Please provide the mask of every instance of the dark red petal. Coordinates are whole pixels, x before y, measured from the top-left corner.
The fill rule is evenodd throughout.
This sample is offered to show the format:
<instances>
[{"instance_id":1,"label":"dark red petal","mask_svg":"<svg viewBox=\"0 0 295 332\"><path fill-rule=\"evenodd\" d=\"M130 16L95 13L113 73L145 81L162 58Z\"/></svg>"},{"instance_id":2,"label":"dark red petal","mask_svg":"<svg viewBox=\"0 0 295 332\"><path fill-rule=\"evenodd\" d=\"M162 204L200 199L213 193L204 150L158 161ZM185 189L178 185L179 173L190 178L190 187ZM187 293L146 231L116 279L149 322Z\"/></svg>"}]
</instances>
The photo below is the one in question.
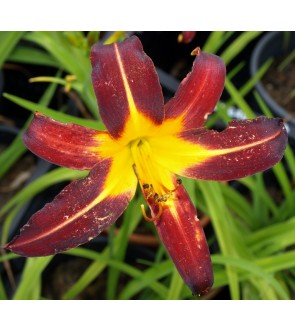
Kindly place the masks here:
<instances>
[{"instance_id":1,"label":"dark red petal","mask_svg":"<svg viewBox=\"0 0 295 332\"><path fill-rule=\"evenodd\" d=\"M23 136L24 143L33 153L46 160L58 165L81 170L90 169L101 160L98 154L94 152L93 148L98 147L99 143L98 137L100 132L92 129L87 128L74 124L67 124L56 121L39 113L36 113L29 127Z\"/></svg>"},{"instance_id":2,"label":"dark red petal","mask_svg":"<svg viewBox=\"0 0 295 332\"><path fill-rule=\"evenodd\" d=\"M125 124L129 117L135 117L137 112L142 113L156 124L160 124L163 120L164 114L163 96L159 81L153 62L143 51L141 42L135 35L118 44L104 45L96 44L92 47L91 54L93 87L97 98L100 114L103 121L112 136L117 138L122 134Z\"/></svg>"},{"instance_id":3,"label":"dark red petal","mask_svg":"<svg viewBox=\"0 0 295 332\"><path fill-rule=\"evenodd\" d=\"M108 226L115 222L125 209L133 196L135 188L128 188L120 194L112 195L108 187L106 188L107 194L104 193L104 186L110 166L110 160L105 160L95 166L87 178L73 182L63 189L50 204L46 204L43 209L34 214L26 225L21 229L20 234L4 247L18 254L25 256L41 256L52 255L75 247L89 241L97 235ZM96 203L96 201L101 196L101 202Z\"/></svg>"},{"instance_id":4,"label":"dark red petal","mask_svg":"<svg viewBox=\"0 0 295 332\"><path fill-rule=\"evenodd\" d=\"M201 133L197 132L187 132L182 134L182 138L194 143L198 146L202 146L202 156L206 156L206 159L195 165L184 170L179 174L189 177L206 180L231 180L241 178L267 169L271 167L282 159L288 138L282 119L260 117L252 120L233 121L229 123L229 127L221 132L211 130Z\"/></svg>"},{"instance_id":5,"label":"dark red petal","mask_svg":"<svg viewBox=\"0 0 295 332\"><path fill-rule=\"evenodd\" d=\"M165 106L165 118L167 119L182 116L184 117L184 129L193 129L203 126L208 116L214 109L220 97L223 90L226 70L222 59L214 55L207 53L203 53L199 51L193 64L192 72L188 74L186 78L182 81L175 95Z\"/></svg>"},{"instance_id":6,"label":"dark red petal","mask_svg":"<svg viewBox=\"0 0 295 332\"><path fill-rule=\"evenodd\" d=\"M182 278L192 291L193 295L200 295L208 292L212 286L213 282L213 274L210 254L205 235L200 222L197 217L196 211L183 185L179 185L173 196L167 200L167 204L163 205L163 211L160 217L155 221L155 225L162 241ZM148 202L151 208L153 217L158 214L158 207Z\"/></svg>"}]
</instances>

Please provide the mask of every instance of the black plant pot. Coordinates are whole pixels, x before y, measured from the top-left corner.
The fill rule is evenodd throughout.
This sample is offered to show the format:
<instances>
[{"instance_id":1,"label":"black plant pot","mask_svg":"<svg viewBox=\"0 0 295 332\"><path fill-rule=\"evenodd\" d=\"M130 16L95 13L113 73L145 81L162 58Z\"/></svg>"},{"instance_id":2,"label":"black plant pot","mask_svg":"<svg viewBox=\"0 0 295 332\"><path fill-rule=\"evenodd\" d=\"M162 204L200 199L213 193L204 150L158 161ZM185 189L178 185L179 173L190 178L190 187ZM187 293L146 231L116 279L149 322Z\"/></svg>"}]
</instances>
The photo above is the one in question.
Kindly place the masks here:
<instances>
[{"instance_id":1,"label":"black plant pot","mask_svg":"<svg viewBox=\"0 0 295 332\"><path fill-rule=\"evenodd\" d=\"M250 71L252 76L254 76L262 65L270 58L276 58L285 55L289 53L295 49L295 32L291 32L289 41L287 45L285 45L284 32L277 31L279 32L270 32L264 35L264 36L257 44L252 54L250 62ZM288 132L289 136L294 144L295 140L295 120L291 114L287 110L281 106L270 96L262 82L263 81L257 81L256 88L263 99L274 115L285 119L288 121L286 125Z\"/></svg>"}]
</instances>

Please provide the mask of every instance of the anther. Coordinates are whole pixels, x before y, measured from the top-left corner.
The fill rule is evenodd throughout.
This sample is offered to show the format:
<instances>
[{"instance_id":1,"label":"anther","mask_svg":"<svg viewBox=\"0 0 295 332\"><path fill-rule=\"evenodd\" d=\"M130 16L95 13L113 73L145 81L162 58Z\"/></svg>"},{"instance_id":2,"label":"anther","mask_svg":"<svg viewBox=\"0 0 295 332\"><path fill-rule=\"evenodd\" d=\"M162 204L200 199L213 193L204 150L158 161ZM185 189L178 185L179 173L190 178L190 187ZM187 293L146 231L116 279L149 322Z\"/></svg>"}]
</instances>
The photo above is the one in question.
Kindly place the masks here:
<instances>
[{"instance_id":1,"label":"anther","mask_svg":"<svg viewBox=\"0 0 295 332\"><path fill-rule=\"evenodd\" d=\"M162 205L160 204L158 205L159 209L159 210L156 216L152 217L148 217L146 214L144 207L143 203L142 205L141 203L141 209L144 219L149 222L153 222L160 217L163 211Z\"/></svg>"},{"instance_id":2,"label":"anther","mask_svg":"<svg viewBox=\"0 0 295 332\"><path fill-rule=\"evenodd\" d=\"M146 197L146 199L149 199L154 193L153 185L151 184L143 184L142 187L144 191L144 193Z\"/></svg>"},{"instance_id":3,"label":"anther","mask_svg":"<svg viewBox=\"0 0 295 332\"><path fill-rule=\"evenodd\" d=\"M158 203L162 202L166 202L167 200L170 196L168 198L167 195L164 195L159 198L157 200Z\"/></svg>"},{"instance_id":4,"label":"anther","mask_svg":"<svg viewBox=\"0 0 295 332\"><path fill-rule=\"evenodd\" d=\"M176 186L172 191L171 189L170 193L175 192L182 183L182 180L179 178L177 178L176 182Z\"/></svg>"},{"instance_id":5,"label":"anther","mask_svg":"<svg viewBox=\"0 0 295 332\"><path fill-rule=\"evenodd\" d=\"M155 201L158 200L159 196L156 192L153 197L153 198Z\"/></svg>"},{"instance_id":6,"label":"anther","mask_svg":"<svg viewBox=\"0 0 295 332\"><path fill-rule=\"evenodd\" d=\"M179 186L180 185L182 184L182 180L179 178L177 178L176 182Z\"/></svg>"}]
</instances>

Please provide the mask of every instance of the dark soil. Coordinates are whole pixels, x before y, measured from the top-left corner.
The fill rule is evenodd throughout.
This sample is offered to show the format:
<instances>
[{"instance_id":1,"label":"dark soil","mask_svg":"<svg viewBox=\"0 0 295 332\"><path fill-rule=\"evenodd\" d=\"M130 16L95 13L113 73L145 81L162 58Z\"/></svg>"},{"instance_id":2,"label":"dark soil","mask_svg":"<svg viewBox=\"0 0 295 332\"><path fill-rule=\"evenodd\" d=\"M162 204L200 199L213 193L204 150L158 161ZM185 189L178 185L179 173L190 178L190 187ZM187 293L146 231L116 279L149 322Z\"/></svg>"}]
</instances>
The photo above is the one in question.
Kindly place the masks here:
<instances>
[{"instance_id":1,"label":"dark soil","mask_svg":"<svg viewBox=\"0 0 295 332\"><path fill-rule=\"evenodd\" d=\"M57 265L51 272L43 284L43 294L46 298L51 299L62 299L63 294L75 284L89 265L89 261L85 259L80 258L76 258L62 263ZM82 293L78 295L75 299L85 299L89 300L94 299L101 299L105 298L105 293L107 276L104 271L101 278L98 278L87 287Z\"/></svg>"},{"instance_id":2,"label":"dark soil","mask_svg":"<svg viewBox=\"0 0 295 332\"><path fill-rule=\"evenodd\" d=\"M36 160L31 154L27 153L16 163L11 168L5 176L0 181L0 208L21 189L23 188L26 182L31 176L35 169L36 165ZM2 145L0 143L0 154L2 150L4 150Z\"/></svg>"},{"instance_id":3,"label":"dark soil","mask_svg":"<svg viewBox=\"0 0 295 332\"><path fill-rule=\"evenodd\" d=\"M286 66L281 70L278 67L285 58L279 58L274 60L274 61L262 80L265 87L270 96L280 105L284 108L295 117L295 58Z\"/></svg>"}]
</instances>

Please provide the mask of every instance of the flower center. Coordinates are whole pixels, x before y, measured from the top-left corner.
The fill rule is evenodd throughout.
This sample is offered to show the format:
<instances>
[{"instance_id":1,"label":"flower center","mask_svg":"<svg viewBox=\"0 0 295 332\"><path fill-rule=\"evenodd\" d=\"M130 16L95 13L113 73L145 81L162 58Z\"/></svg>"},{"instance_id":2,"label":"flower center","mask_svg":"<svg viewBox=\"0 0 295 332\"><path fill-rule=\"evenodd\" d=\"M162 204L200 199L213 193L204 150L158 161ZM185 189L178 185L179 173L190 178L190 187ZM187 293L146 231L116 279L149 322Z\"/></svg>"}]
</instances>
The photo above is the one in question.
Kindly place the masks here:
<instances>
[{"instance_id":1,"label":"flower center","mask_svg":"<svg viewBox=\"0 0 295 332\"><path fill-rule=\"evenodd\" d=\"M153 154L152 149L149 143L148 139L142 138L132 141L130 145L132 157L134 162L134 168L142 189L148 189L143 187L144 184L148 184L151 192L151 189L155 195L156 193L159 197L164 195L173 189L173 184L170 172L166 169L161 168L158 164L156 164L153 158Z\"/></svg>"},{"instance_id":2,"label":"flower center","mask_svg":"<svg viewBox=\"0 0 295 332\"><path fill-rule=\"evenodd\" d=\"M130 147L131 153L134 163L133 165L135 173L139 181L142 191L144 194L147 201L152 204L158 206L159 212L155 218L151 218L147 217L142 207L144 218L149 221L153 221L160 216L162 209L162 205L167 205L169 198L171 198L176 188L180 183L179 179L175 186L171 172L164 168L159 166L154 160L152 148L147 138L141 138L135 140L130 143Z\"/></svg>"}]
</instances>

